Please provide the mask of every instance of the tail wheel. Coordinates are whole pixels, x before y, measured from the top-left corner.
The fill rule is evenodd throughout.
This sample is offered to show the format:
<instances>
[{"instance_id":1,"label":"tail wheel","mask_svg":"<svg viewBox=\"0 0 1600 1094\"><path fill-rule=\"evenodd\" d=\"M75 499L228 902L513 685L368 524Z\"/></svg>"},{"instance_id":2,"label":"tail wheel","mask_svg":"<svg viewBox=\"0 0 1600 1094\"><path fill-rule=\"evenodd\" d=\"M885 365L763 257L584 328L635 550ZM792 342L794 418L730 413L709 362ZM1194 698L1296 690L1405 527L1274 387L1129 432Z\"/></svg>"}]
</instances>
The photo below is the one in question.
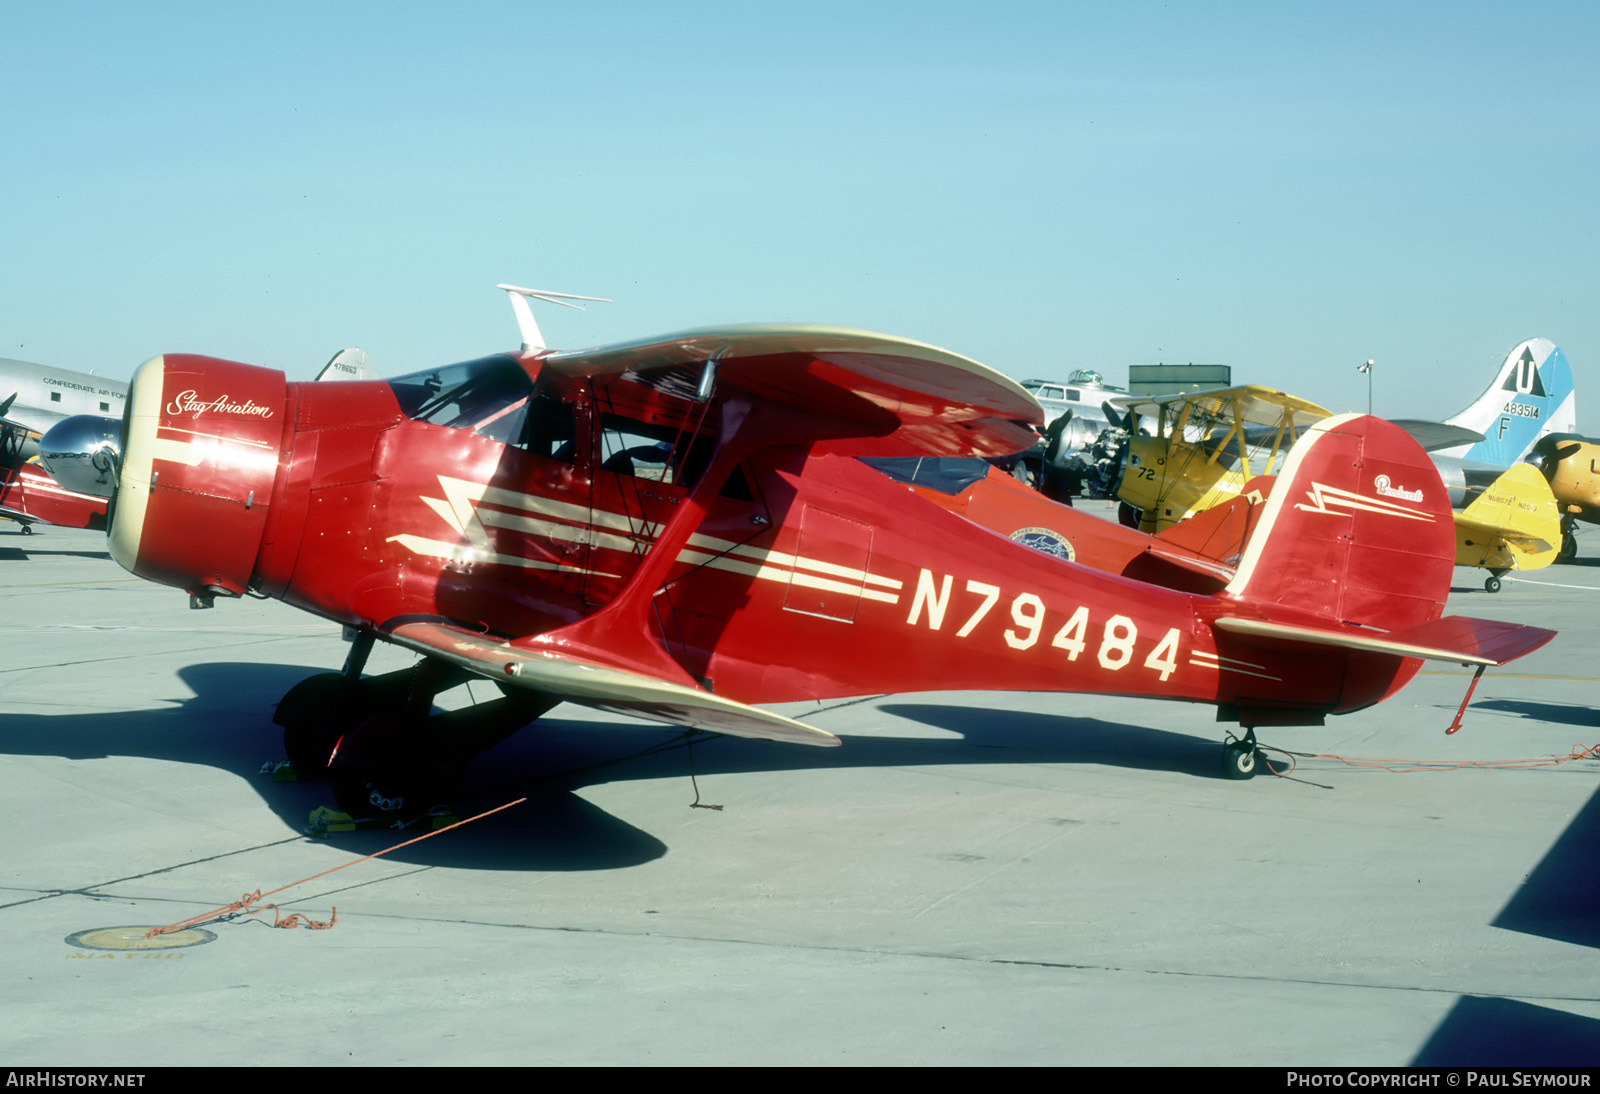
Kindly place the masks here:
<instances>
[{"instance_id":1,"label":"tail wheel","mask_svg":"<svg viewBox=\"0 0 1600 1094\"><path fill-rule=\"evenodd\" d=\"M1223 745L1222 766L1224 774L1227 778L1235 780L1247 780L1253 778L1258 768L1258 752L1253 741L1230 740Z\"/></svg>"}]
</instances>

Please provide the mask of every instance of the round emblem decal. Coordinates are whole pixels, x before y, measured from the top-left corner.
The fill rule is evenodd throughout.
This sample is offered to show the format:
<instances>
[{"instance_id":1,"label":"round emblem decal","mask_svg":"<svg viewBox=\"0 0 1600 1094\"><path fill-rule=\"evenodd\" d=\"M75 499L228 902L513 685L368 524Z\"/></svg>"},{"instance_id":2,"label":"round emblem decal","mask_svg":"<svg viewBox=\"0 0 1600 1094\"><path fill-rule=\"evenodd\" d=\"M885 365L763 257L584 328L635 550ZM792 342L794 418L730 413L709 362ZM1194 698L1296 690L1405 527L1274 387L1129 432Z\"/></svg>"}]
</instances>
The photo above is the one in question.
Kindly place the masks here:
<instances>
[{"instance_id":1,"label":"round emblem decal","mask_svg":"<svg viewBox=\"0 0 1600 1094\"><path fill-rule=\"evenodd\" d=\"M1072 545L1064 536L1052 529L1040 527L1025 527L1012 532L1009 539L1066 561L1074 561L1075 555Z\"/></svg>"}]
</instances>

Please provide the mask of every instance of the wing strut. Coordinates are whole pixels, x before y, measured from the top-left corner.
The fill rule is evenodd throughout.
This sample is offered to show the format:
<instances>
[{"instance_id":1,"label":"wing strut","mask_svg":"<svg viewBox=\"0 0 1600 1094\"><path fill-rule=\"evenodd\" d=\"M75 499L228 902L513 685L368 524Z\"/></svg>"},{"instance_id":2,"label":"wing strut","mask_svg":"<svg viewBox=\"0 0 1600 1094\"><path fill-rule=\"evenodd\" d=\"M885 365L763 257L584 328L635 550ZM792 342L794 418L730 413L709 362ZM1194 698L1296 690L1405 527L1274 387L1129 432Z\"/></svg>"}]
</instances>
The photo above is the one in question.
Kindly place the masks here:
<instances>
[{"instance_id":1,"label":"wing strut","mask_svg":"<svg viewBox=\"0 0 1600 1094\"><path fill-rule=\"evenodd\" d=\"M759 448L852 436L860 431L856 423L760 401L740 392L721 402L717 450L707 470L680 504L641 563L616 597L602 609L567 626L513 642L518 649L544 649L632 672L642 672L704 691L703 687L659 642L651 625L651 606L685 545L704 520L714 498L740 463Z\"/></svg>"}]
</instances>

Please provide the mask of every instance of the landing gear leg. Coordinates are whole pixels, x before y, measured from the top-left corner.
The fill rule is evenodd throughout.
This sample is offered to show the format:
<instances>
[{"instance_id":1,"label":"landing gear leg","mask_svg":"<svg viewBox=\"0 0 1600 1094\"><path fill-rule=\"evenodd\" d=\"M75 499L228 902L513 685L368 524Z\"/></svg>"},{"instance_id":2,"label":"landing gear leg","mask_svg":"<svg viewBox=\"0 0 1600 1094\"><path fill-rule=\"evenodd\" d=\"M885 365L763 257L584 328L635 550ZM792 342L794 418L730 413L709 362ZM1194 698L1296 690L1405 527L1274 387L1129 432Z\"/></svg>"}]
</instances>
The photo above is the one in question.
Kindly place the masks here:
<instances>
[{"instance_id":1,"label":"landing gear leg","mask_svg":"<svg viewBox=\"0 0 1600 1094\"><path fill-rule=\"evenodd\" d=\"M353 684L359 680L375 643L375 635L370 630L359 630L351 642L351 647L342 671L345 679Z\"/></svg>"},{"instance_id":2,"label":"landing gear leg","mask_svg":"<svg viewBox=\"0 0 1600 1094\"><path fill-rule=\"evenodd\" d=\"M300 682L283 697L275 711L273 721L284 728L284 751L302 781L328 778L331 757L345 733L356 724L364 710L394 706L403 701L412 670L366 679L361 675L374 644L373 634L363 630L354 638L342 672L321 673Z\"/></svg>"},{"instance_id":3,"label":"landing gear leg","mask_svg":"<svg viewBox=\"0 0 1600 1094\"><path fill-rule=\"evenodd\" d=\"M335 798L341 809L353 816L397 821L419 816L449 797L471 759L549 710L558 700L520 690L493 701L441 714L430 714L436 695L472 677L464 669L427 657L412 670L408 688L399 702L377 709L344 735L332 764Z\"/></svg>"},{"instance_id":4,"label":"landing gear leg","mask_svg":"<svg viewBox=\"0 0 1600 1094\"><path fill-rule=\"evenodd\" d=\"M1254 728L1246 728L1244 739L1230 738L1223 744L1222 765L1224 774L1229 779L1246 780L1254 777L1258 767L1259 755Z\"/></svg>"}]
</instances>

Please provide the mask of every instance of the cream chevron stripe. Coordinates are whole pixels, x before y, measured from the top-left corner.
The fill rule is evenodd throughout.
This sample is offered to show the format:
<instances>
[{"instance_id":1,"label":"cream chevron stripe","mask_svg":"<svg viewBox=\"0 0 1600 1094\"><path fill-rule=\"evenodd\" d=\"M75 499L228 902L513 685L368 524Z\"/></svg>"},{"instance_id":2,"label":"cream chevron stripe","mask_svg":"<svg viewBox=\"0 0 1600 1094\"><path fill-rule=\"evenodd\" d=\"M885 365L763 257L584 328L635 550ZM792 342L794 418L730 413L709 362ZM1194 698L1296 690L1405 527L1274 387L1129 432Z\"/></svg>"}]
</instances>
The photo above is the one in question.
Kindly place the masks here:
<instances>
[{"instance_id":1,"label":"cream chevron stripe","mask_svg":"<svg viewBox=\"0 0 1600 1094\"><path fill-rule=\"evenodd\" d=\"M847 583L814 576L791 569L757 564L726 556L716 556L685 550L679 554L680 561L725 571L745 574L763 580L774 581L827 591L856 595L864 599L891 604L899 603L899 595L868 588L859 583Z\"/></svg>"},{"instance_id":2,"label":"cream chevron stripe","mask_svg":"<svg viewBox=\"0 0 1600 1094\"><path fill-rule=\"evenodd\" d=\"M408 534L389 537L415 553L461 561L469 560L614 577L618 575L497 553L485 529L501 528L558 541L631 553L651 545L663 525L562 501L441 475L437 476L446 498L419 498L467 542L459 545ZM682 563L825 591L856 595L864 599L891 604L898 603L902 581L828 561L759 548L699 533L692 535L678 557Z\"/></svg>"},{"instance_id":3,"label":"cream chevron stripe","mask_svg":"<svg viewBox=\"0 0 1600 1094\"><path fill-rule=\"evenodd\" d=\"M1250 671L1254 669L1265 669L1264 665L1224 657L1207 651L1195 650L1190 653L1189 664L1201 668L1207 668L1281 682L1281 677L1264 672Z\"/></svg>"},{"instance_id":4,"label":"cream chevron stripe","mask_svg":"<svg viewBox=\"0 0 1600 1094\"><path fill-rule=\"evenodd\" d=\"M1314 481L1306 495L1314 504L1297 503L1296 508L1301 511L1323 513L1334 515L1348 515L1339 508L1330 508L1330 504L1346 510L1358 510L1433 523L1433 516L1423 511L1366 496Z\"/></svg>"},{"instance_id":5,"label":"cream chevron stripe","mask_svg":"<svg viewBox=\"0 0 1600 1094\"><path fill-rule=\"evenodd\" d=\"M449 543L409 534L400 534L388 537L387 542L397 542L415 554L443 558L453 561L474 561L533 569L575 573L620 579L620 575L603 571L481 550L469 544Z\"/></svg>"},{"instance_id":6,"label":"cream chevron stripe","mask_svg":"<svg viewBox=\"0 0 1600 1094\"><path fill-rule=\"evenodd\" d=\"M775 551L738 544L708 536L694 535L688 540L691 546L777 565L809 570L898 591L904 587L902 581L836 564Z\"/></svg>"}]
</instances>

